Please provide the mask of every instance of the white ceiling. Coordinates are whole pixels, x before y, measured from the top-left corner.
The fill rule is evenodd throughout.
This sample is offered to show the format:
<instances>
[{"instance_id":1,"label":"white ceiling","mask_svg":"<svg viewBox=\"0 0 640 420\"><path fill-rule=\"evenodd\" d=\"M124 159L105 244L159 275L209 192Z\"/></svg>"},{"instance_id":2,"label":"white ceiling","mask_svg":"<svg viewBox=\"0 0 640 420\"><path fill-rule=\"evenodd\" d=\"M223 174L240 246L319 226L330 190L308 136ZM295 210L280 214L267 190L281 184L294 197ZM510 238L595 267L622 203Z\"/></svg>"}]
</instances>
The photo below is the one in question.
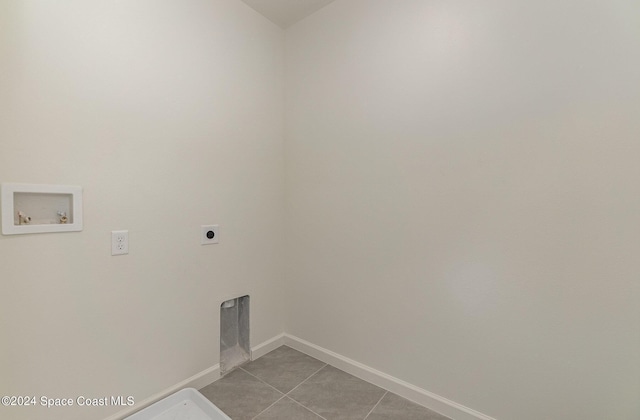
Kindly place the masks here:
<instances>
[{"instance_id":1,"label":"white ceiling","mask_svg":"<svg viewBox=\"0 0 640 420\"><path fill-rule=\"evenodd\" d=\"M335 0L241 0L245 3L281 27L285 28L304 18Z\"/></svg>"}]
</instances>

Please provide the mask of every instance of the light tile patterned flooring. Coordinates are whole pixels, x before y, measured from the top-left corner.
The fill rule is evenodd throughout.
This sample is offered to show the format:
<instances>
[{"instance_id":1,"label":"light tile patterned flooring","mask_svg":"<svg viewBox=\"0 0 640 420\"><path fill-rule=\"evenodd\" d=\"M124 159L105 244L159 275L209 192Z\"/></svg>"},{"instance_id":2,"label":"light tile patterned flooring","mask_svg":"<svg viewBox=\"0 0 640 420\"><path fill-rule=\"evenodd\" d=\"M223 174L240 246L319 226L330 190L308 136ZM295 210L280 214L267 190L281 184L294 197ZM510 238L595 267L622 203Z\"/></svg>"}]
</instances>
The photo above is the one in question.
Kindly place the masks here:
<instances>
[{"instance_id":1,"label":"light tile patterned flooring","mask_svg":"<svg viewBox=\"0 0 640 420\"><path fill-rule=\"evenodd\" d=\"M281 347L229 373L219 380L201 389L200 392L234 420L422 420L450 420L450 419L396 395L286 346Z\"/></svg>"}]
</instances>

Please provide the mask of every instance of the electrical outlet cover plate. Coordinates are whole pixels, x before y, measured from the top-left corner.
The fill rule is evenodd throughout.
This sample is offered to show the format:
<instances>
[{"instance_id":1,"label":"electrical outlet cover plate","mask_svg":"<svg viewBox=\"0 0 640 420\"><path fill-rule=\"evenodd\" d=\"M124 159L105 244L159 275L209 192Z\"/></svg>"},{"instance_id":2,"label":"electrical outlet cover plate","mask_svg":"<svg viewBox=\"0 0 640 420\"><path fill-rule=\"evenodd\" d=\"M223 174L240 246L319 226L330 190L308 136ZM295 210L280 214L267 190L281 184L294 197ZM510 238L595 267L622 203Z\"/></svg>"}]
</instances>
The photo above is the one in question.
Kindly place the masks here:
<instances>
[{"instance_id":1,"label":"electrical outlet cover plate","mask_svg":"<svg viewBox=\"0 0 640 420\"><path fill-rule=\"evenodd\" d=\"M128 234L128 230L119 230L117 231L111 231L112 239L111 243L112 247L112 255L121 255L128 254L129 249Z\"/></svg>"},{"instance_id":2,"label":"electrical outlet cover plate","mask_svg":"<svg viewBox=\"0 0 640 420\"><path fill-rule=\"evenodd\" d=\"M219 243L219 225L201 225L201 245L211 244L215 244Z\"/></svg>"}]
</instances>

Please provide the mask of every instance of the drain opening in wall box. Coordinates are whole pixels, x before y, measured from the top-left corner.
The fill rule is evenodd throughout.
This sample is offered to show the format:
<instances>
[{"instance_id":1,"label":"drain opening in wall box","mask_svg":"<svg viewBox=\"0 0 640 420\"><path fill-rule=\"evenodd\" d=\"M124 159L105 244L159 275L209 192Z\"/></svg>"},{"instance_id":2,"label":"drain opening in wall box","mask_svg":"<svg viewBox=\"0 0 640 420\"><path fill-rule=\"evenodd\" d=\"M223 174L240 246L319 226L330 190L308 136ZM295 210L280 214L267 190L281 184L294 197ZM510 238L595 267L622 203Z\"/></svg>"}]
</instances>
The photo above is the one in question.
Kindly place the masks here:
<instances>
[{"instance_id":1,"label":"drain opening in wall box","mask_svg":"<svg viewBox=\"0 0 640 420\"><path fill-rule=\"evenodd\" d=\"M250 350L250 338L249 307L250 297L247 295L229 300L223 302L220 307L220 369L223 374L249 361L251 357Z\"/></svg>"}]
</instances>

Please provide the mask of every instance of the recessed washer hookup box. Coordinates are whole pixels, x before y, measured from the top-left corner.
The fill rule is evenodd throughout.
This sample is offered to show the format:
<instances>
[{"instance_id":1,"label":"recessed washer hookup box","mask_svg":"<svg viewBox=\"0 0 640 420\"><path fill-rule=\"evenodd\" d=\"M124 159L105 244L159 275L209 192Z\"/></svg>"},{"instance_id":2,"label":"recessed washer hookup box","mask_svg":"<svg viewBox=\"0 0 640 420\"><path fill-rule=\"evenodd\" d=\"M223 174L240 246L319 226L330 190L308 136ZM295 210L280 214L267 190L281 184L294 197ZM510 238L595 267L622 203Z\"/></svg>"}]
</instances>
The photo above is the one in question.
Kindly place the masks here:
<instances>
[{"instance_id":1,"label":"recessed washer hookup box","mask_svg":"<svg viewBox=\"0 0 640 420\"><path fill-rule=\"evenodd\" d=\"M184 420L232 420L228 416L196 390L192 388L186 388L171 395L128 417L124 420L173 420L177 419Z\"/></svg>"}]
</instances>

